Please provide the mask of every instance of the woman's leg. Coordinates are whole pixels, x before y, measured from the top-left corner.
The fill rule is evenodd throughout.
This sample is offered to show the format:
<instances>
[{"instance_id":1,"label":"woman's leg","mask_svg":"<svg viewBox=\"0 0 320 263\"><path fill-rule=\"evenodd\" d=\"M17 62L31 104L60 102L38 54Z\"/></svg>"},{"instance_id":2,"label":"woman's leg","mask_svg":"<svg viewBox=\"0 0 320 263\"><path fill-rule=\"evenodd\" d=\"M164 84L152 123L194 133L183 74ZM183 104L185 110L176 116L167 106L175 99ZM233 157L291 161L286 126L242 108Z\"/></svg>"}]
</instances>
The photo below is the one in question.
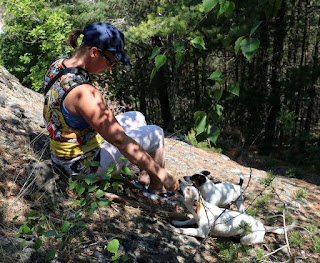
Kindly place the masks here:
<instances>
[{"instance_id":1,"label":"woman's leg","mask_svg":"<svg viewBox=\"0 0 320 263\"><path fill-rule=\"evenodd\" d=\"M126 132L129 136L139 143L145 151L149 153L152 158L163 167L165 162L164 137L163 130L159 127L154 125L148 125ZM125 166L129 164L129 162L125 162L120 160L121 154L118 149L114 146L107 142L105 142L101 145L100 162L103 167L99 167L98 172L99 174L107 170L111 162L114 162L116 166L116 172L120 172L122 166ZM141 176L139 179L142 183L146 184L150 184L149 190L152 192L158 193L166 192L166 191L162 183L157 177L153 176L149 176L145 171L141 171Z\"/></svg>"},{"instance_id":2,"label":"woman's leg","mask_svg":"<svg viewBox=\"0 0 320 263\"><path fill-rule=\"evenodd\" d=\"M146 175L142 175L142 172L139 179L143 181L143 177L141 179L141 176L143 176L149 177L149 183L150 185L148 189L150 192L157 193L162 193L166 192L166 188L165 190L164 186L158 177L147 174L144 170L145 174ZM150 155L160 166L164 168L165 162L165 151L164 146L152 153L150 153Z\"/></svg>"},{"instance_id":3,"label":"woman's leg","mask_svg":"<svg viewBox=\"0 0 320 263\"><path fill-rule=\"evenodd\" d=\"M146 126L147 124L145 118L145 117L141 112L135 111L130 111L122 114L120 114L115 117L126 133L127 132L134 129L135 129L139 127Z\"/></svg>"}]
</instances>

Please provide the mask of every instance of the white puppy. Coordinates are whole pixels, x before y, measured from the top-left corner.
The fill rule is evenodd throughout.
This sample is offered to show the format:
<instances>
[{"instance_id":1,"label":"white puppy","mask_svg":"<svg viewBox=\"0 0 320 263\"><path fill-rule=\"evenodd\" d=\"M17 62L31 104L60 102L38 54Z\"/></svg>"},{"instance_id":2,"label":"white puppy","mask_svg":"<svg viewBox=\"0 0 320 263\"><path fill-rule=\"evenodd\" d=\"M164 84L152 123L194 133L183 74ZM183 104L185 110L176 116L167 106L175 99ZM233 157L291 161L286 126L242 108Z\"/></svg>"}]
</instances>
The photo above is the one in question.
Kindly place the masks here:
<instances>
[{"instance_id":1,"label":"white puppy","mask_svg":"<svg viewBox=\"0 0 320 263\"><path fill-rule=\"evenodd\" d=\"M209 232L215 236L228 237L240 235L241 236L240 243L246 245L258 244L264 241L264 236L266 232L272 232L278 234L284 234L284 228L276 228L265 226L258 220L249 215L240 213L240 212L222 209L205 201L194 186L188 186L180 181L180 193L182 196L183 203L192 214L193 218L183 221L173 221L174 226L185 226L197 223L198 228L175 228L176 232L197 237L204 238ZM291 230L295 225L286 226L286 231Z\"/></svg>"},{"instance_id":2,"label":"white puppy","mask_svg":"<svg viewBox=\"0 0 320 263\"><path fill-rule=\"evenodd\" d=\"M202 196L203 196L204 200L210 203L219 207L224 207L231 203L235 201L237 207L239 212L244 213L245 211L244 204L244 200L242 187L243 181L243 177L241 174L239 184L235 185L230 183L220 183L214 184L207 176L211 173L208 171L203 171L200 173L195 174L190 177L185 175L184 179L188 182L192 182L194 186L198 189Z\"/></svg>"}]
</instances>

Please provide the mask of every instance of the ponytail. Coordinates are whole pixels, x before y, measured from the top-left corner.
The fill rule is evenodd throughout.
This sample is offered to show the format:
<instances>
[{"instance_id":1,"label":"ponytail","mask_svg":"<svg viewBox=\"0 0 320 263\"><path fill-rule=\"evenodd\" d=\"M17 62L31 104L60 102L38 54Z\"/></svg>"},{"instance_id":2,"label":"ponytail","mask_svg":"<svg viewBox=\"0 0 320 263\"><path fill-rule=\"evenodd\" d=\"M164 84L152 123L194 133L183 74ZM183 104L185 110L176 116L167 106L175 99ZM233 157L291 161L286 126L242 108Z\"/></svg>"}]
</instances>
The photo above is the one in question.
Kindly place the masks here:
<instances>
[{"instance_id":1,"label":"ponytail","mask_svg":"<svg viewBox=\"0 0 320 263\"><path fill-rule=\"evenodd\" d=\"M75 49L78 47L78 39L81 34L85 31L77 29L72 31L69 34L68 38L68 42L71 47Z\"/></svg>"}]
</instances>

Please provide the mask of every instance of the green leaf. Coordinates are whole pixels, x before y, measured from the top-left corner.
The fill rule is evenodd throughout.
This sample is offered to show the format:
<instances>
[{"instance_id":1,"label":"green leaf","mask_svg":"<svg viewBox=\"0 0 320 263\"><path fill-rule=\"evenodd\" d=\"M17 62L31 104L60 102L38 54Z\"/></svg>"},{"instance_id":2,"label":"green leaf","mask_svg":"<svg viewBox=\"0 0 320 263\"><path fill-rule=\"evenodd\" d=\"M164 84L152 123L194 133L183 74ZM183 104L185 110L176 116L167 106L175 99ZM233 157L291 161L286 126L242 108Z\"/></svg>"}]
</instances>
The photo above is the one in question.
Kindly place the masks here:
<instances>
[{"instance_id":1,"label":"green leaf","mask_svg":"<svg viewBox=\"0 0 320 263\"><path fill-rule=\"evenodd\" d=\"M183 50L185 45L184 41L179 41L175 43L174 46L174 51L175 53L179 52Z\"/></svg>"},{"instance_id":2,"label":"green leaf","mask_svg":"<svg viewBox=\"0 0 320 263\"><path fill-rule=\"evenodd\" d=\"M154 77L157 71L157 69L158 68L154 67L150 76L150 82L151 84L152 80Z\"/></svg>"},{"instance_id":3,"label":"green leaf","mask_svg":"<svg viewBox=\"0 0 320 263\"><path fill-rule=\"evenodd\" d=\"M93 161L95 162L91 162L90 165L90 166L95 167L101 167L101 163L97 161Z\"/></svg>"},{"instance_id":4,"label":"green leaf","mask_svg":"<svg viewBox=\"0 0 320 263\"><path fill-rule=\"evenodd\" d=\"M247 39L243 39L240 44L241 49L245 57L251 62L251 60L255 53L258 48L259 48L260 42L258 39L254 38L245 38Z\"/></svg>"},{"instance_id":5,"label":"green leaf","mask_svg":"<svg viewBox=\"0 0 320 263\"><path fill-rule=\"evenodd\" d=\"M96 202L95 202L91 204L89 210L88 208L87 212L89 215L91 214L96 210L97 206L98 206Z\"/></svg>"},{"instance_id":6,"label":"green leaf","mask_svg":"<svg viewBox=\"0 0 320 263\"><path fill-rule=\"evenodd\" d=\"M55 256L55 250L49 250L46 255L45 257L45 261L49 261L53 259Z\"/></svg>"},{"instance_id":7,"label":"green leaf","mask_svg":"<svg viewBox=\"0 0 320 263\"><path fill-rule=\"evenodd\" d=\"M190 41L192 45L193 46L198 49L206 50L205 44L203 38L204 37L199 37L199 36Z\"/></svg>"},{"instance_id":8,"label":"green leaf","mask_svg":"<svg viewBox=\"0 0 320 263\"><path fill-rule=\"evenodd\" d=\"M36 233L37 231L38 236L41 236L45 231L46 230L42 227L40 226L38 227Z\"/></svg>"},{"instance_id":9,"label":"green leaf","mask_svg":"<svg viewBox=\"0 0 320 263\"><path fill-rule=\"evenodd\" d=\"M42 245L42 241L38 238L35 240L35 249L38 250Z\"/></svg>"},{"instance_id":10,"label":"green leaf","mask_svg":"<svg viewBox=\"0 0 320 263\"><path fill-rule=\"evenodd\" d=\"M251 37L260 25L262 22L263 21L259 21L255 23L250 32L250 37Z\"/></svg>"},{"instance_id":11,"label":"green leaf","mask_svg":"<svg viewBox=\"0 0 320 263\"><path fill-rule=\"evenodd\" d=\"M64 221L63 225L62 223L61 231L63 232L67 232L70 228L70 222L66 221Z\"/></svg>"},{"instance_id":12,"label":"green leaf","mask_svg":"<svg viewBox=\"0 0 320 263\"><path fill-rule=\"evenodd\" d=\"M109 182L105 182L105 183L102 189L105 191L107 190L110 185L110 183Z\"/></svg>"},{"instance_id":13,"label":"green leaf","mask_svg":"<svg viewBox=\"0 0 320 263\"><path fill-rule=\"evenodd\" d=\"M114 161L110 162L109 166L107 167L109 167L106 173L109 174L116 170L116 166L114 162L112 162Z\"/></svg>"},{"instance_id":14,"label":"green leaf","mask_svg":"<svg viewBox=\"0 0 320 263\"><path fill-rule=\"evenodd\" d=\"M76 227L85 228L87 226L86 223L82 222L84 221L80 221L75 224Z\"/></svg>"},{"instance_id":15,"label":"green leaf","mask_svg":"<svg viewBox=\"0 0 320 263\"><path fill-rule=\"evenodd\" d=\"M112 185L113 189L118 190L118 186L123 184L123 182L114 182L110 185Z\"/></svg>"},{"instance_id":16,"label":"green leaf","mask_svg":"<svg viewBox=\"0 0 320 263\"><path fill-rule=\"evenodd\" d=\"M236 39L234 50L235 48L235 55L237 56L240 49L240 44L244 38L244 36L239 37L237 40Z\"/></svg>"},{"instance_id":17,"label":"green leaf","mask_svg":"<svg viewBox=\"0 0 320 263\"><path fill-rule=\"evenodd\" d=\"M222 85L225 80L223 77L222 73L220 71L216 71L212 73L209 77L209 79L216 81L221 85Z\"/></svg>"},{"instance_id":18,"label":"green leaf","mask_svg":"<svg viewBox=\"0 0 320 263\"><path fill-rule=\"evenodd\" d=\"M54 238L59 239L60 238L65 239L65 233L61 233L57 234L58 235Z\"/></svg>"},{"instance_id":19,"label":"green leaf","mask_svg":"<svg viewBox=\"0 0 320 263\"><path fill-rule=\"evenodd\" d=\"M107 200L103 200L98 203L99 206L110 206L111 205L111 201L110 201L106 199Z\"/></svg>"},{"instance_id":20,"label":"green leaf","mask_svg":"<svg viewBox=\"0 0 320 263\"><path fill-rule=\"evenodd\" d=\"M162 67L165 63L167 58L166 57L164 54L160 54L162 55L157 55L155 59L155 66L157 69L157 70Z\"/></svg>"},{"instance_id":21,"label":"green leaf","mask_svg":"<svg viewBox=\"0 0 320 263\"><path fill-rule=\"evenodd\" d=\"M55 230L48 230L50 231L46 231L44 234L44 236L49 237L54 236L58 235L57 234Z\"/></svg>"},{"instance_id":22,"label":"green leaf","mask_svg":"<svg viewBox=\"0 0 320 263\"><path fill-rule=\"evenodd\" d=\"M213 108L217 115L220 117L222 116L223 109L224 109L222 105L216 104L215 105Z\"/></svg>"},{"instance_id":23,"label":"green leaf","mask_svg":"<svg viewBox=\"0 0 320 263\"><path fill-rule=\"evenodd\" d=\"M229 16L234 11L235 7L235 3L233 2L229 2L229 4L226 10L225 11L225 16Z\"/></svg>"},{"instance_id":24,"label":"green leaf","mask_svg":"<svg viewBox=\"0 0 320 263\"><path fill-rule=\"evenodd\" d=\"M29 233L31 234L32 232L30 228L29 227L27 222L26 222L19 228L18 233L22 233L29 234Z\"/></svg>"},{"instance_id":25,"label":"green leaf","mask_svg":"<svg viewBox=\"0 0 320 263\"><path fill-rule=\"evenodd\" d=\"M162 48L157 46L153 49L152 54L149 58L149 59L153 59L154 57L158 55L161 49Z\"/></svg>"},{"instance_id":26,"label":"green leaf","mask_svg":"<svg viewBox=\"0 0 320 263\"><path fill-rule=\"evenodd\" d=\"M197 111L196 113L195 111L194 117L196 129L197 134L200 134L206 130L208 119L207 121L207 116L205 112L203 111Z\"/></svg>"},{"instance_id":27,"label":"green leaf","mask_svg":"<svg viewBox=\"0 0 320 263\"><path fill-rule=\"evenodd\" d=\"M178 69L182 60L183 56L184 58L185 52L183 51L179 51L181 52L177 52L176 55L176 69Z\"/></svg>"},{"instance_id":28,"label":"green leaf","mask_svg":"<svg viewBox=\"0 0 320 263\"><path fill-rule=\"evenodd\" d=\"M240 90L239 86L239 83L235 82L234 82L230 84L229 84L227 88L227 91L237 96L239 96L239 88Z\"/></svg>"},{"instance_id":29,"label":"green leaf","mask_svg":"<svg viewBox=\"0 0 320 263\"><path fill-rule=\"evenodd\" d=\"M128 255L123 255L121 258L123 262L126 262L130 259Z\"/></svg>"},{"instance_id":30,"label":"green leaf","mask_svg":"<svg viewBox=\"0 0 320 263\"><path fill-rule=\"evenodd\" d=\"M24 216L29 219L33 219L38 218L38 216L34 217L35 213L36 214L38 213L35 211L30 211L32 212L27 213L26 212Z\"/></svg>"},{"instance_id":31,"label":"green leaf","mask_svg":"<svg viewBox=\"0 0 320 263\"><path fill-rule=\"evenodd\" d=\"M116 254L119 248L119 241L116 239L112 239L107 245L107 247L106 247L109 252Z\"/></svg>"},{"instance_id":32,"label":"green leaf","mask_svg":"<svg viewBox=\"0 0 320 263\"><path fill-rule=\"evenodd\" d=\"M207 139L207 135L205 131L200 134L196 135L196 139L197 143L199 143L206 140Z\"/></svg>"},{"instance_id":33,"label":"green leaf","mask_svg":"<svg viewBox=\"0 0 320 263\"><path fill-rule=\"evenodd\" d=\"M212 109L211 111L210 109L209 115L213 122L213 123L217 124L220 119L222 115L223 110L223 106L219 105L220 104L215 104L213 108Z\"/></svg>"},{"instance_id":34,"label":"green leaf","mask_svg":"<svg viewBox=\"0 0 320 263\"><path fill-rule=\"evenodd\" d=\"M220 129L214 126L209 125L207 131L207 138L209 138L214 144L215 146L217 141L217 140L220 134Z\"/></svg>"},{"instance_id":35,"label":"green leaf","mask_svg":"<svg viewBox=\"0 0 320 263\"><path fill-rule=\"evenodd\" d=\"M84 161L83 163L87 169L88 168L90 167L90 161Z\"/></svg>"},{"instance_id":36,"label":"green leaf","mask_svg":"<svg viewBox=\"0 0 320 263\"><path fill-rule=\"evenodd\" d=\"M23 240L20 244L20 248L23 248L26 244L26 240Z\"/></svg>"},{"instance_id":37,"label":"green leaf","mask_svg":"<svg viewBox=\"0 0 320 263\"><path fill-rule=\"evenodd\" d=\"M76 189L77 193L81 196L84 191L85 191L85 187L80 183L76 185Z\"/></svg>"},{"instance_id":38,"label":"green leaf","mask_svg":"<svg viewBox=\"0 0 320 263\"><path fill-rule=\"evenodd\" d=\"M225 89L220 88L220 89L215 90L213 95L216 102L218 102L221 98L223 94L224 90Z\"/></svg>"},{"instance_id":39,"label":"green leaf","mask_svg":"<svg viewBox=\"0 0 320 263\"><path fill-rule=\"evenodd\" d=\"M112 175L112 179L118 180L122 180L123 179L121 174L119 173Z\"/></svg>"},{"instance_id":40,"label":"green leaf","mask_svg":"<svg viewBox=\"0 0 320 263\"><path fill-rule=\"evenodd\" d=\"M89 185L91 185L97 182L99 180L92 178L85 178L85 182Z\"/></svg>"},{"instance_id":41,"label":"green leaf","mask_svg":"<svg viewBox=\"0 0 320 263\"><path fill-rule=\"evenodd\" d=\"M218 0L203 0L203 6L204 10L206 13L213 9L218 3Z\"/></svg>"},{"instance_id":42,"label":"green leaf","mask_svg":"<svg viewBox=\"0 0 320 263\"><path fill-rule=\"evenodd\" d=\"M95 186L91 186L88 188L88 192L92 192L96 190L99 186L93 185Z\"/></svg>"},{"instance_id":43,"label":"green leaf","mask_svg":"<svg viewBox=\"0 0 320 263\"><path fill-rule=\"evenodd\" d=\"M130 170L127 166L123 166L121 169L121 173L122 173L126 175L131 175L131 171Z\"/></svg>"},{"instance_id":44,"label":"green leaf","mask_svg":"<svg viewBox=\"0 0 320 263\"><path fill-rule=\"evenodd\" d=\"M216 71L212 73L209 77L209 79L217 81L220 80L222 80L222 73L220 71Z\"/></svg>"},{"instance_id":45,"label":"green leaf","mask_svg":"<svg viewBox=\"0 0 320 263\"><path fill-rule=\"evenodd\" d=\"M220 16L227 11L230 5L230 2L225 0L219 0L220 8L218 13L218 17Z\"/></svg>"},{"instance_id":46,"label":"green leaf","mask_svg":"<svg viewBox=\"0 0 320 263\"><path fill-rule=\"evenodd\" d=\"M76 186L77 185L77 181L75 181L71 183L69 187L70 190L73 190Z\"/></svg>"},{"instance_id":47,"label":"green leaf","mask_svg":"<svg viewBox=\"0 0 320 263\"><path fill-rule=\"evenodd\" d=\"M105 195L105 193L101 190L100 189L96 192L95 196L99 198Z\"/></svg>"}]
</instances>

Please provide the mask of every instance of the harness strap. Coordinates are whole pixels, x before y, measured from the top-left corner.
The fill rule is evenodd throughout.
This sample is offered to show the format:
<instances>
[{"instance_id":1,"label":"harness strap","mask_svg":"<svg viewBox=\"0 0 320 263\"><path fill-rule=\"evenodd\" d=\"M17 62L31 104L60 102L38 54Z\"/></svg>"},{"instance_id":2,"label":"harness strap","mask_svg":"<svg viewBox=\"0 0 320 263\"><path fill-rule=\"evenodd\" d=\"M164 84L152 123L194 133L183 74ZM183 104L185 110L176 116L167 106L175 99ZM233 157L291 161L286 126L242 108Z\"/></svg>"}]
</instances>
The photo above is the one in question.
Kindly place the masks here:
<instances>
[{"instance_id":1,"label":"harness strap","mask_svg":"<svg viewBox=\"0 0 320 263\"><path fill-rule=\"evenodd\" d=\"M53 78L50 81L45 87L44 90L44 95L48 92L51 87L60 77L69 73L72 73L78 75L84 75L86 78L90 76L89 75L87 71L79 67L69 67L71 68L66 68L61 71Z\"/></svg>"}]
</instances>

